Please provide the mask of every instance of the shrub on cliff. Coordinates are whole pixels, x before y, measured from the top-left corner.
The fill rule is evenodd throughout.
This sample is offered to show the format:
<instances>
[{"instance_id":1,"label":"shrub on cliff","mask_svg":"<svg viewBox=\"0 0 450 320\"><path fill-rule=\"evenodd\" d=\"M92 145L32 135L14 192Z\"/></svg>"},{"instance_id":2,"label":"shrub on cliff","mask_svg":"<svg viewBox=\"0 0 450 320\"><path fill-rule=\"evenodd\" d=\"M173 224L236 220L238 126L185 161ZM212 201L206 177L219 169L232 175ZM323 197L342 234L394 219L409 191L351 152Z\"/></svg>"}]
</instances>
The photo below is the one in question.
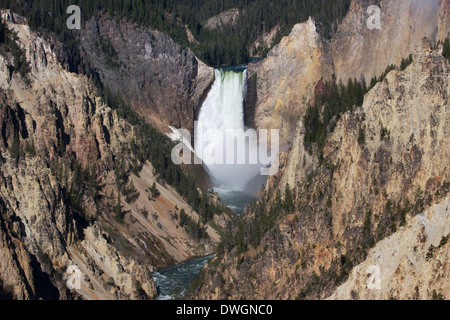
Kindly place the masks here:
<instances>
[{"instance_id":1,"label":"shrub on cliff","mask_svg":"<svg viewBox=\"0 0 450 320\"><path fill-rule=\"evenodd\" d=\"M16 42L17 37L15 33L8 29L8 28L4 22L0 22L0 53L8 53L12 54L13 58L13 63L12 70L20 74L23 79L27 82L30 80L26 76L30 70L30 66L26 58L26 54L24 49Z\"/></svg>"},{"instance_id":2,"label":"shrub on cliff","mask_svg":"<svg viewBox=\"0 0 450 320\"><path fill-rule=\"evenodd\" d=\"M443 56L450 60L450 39L448 36L444 42L443 47Z\"/></svg>"}]
</instances>

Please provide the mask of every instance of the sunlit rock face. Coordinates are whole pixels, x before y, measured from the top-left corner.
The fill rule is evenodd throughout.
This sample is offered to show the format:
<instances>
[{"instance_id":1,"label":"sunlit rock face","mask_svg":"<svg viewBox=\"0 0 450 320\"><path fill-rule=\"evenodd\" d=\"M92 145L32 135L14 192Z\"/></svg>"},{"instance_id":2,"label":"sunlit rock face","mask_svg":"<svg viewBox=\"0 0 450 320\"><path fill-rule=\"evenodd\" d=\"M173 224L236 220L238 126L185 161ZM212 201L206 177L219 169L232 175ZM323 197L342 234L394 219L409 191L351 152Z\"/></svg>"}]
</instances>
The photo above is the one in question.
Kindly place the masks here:
<instances>
[{"instance_id":1,"label":"sunlit rock face","mask_svg":"<svg viewBox=\"0 0 450 320\"><path fill-rule=\"evenodd\" d=\"M439 2L438 17L438 29L437 40L442 42L449 36L450 28L450 1L448 0L440 0Z\"/></svg>"},{"instance_id":2,"label":"sunlit rock face","mask_svg":"<svg viewBox=\"0 0 450 320\"><path fill-rule=\"evenodd\" d=\"M370 15L367 11L374 1L363 0L352 2L350 10L339 27L337 33L333 38L331 45L331 50L336 76L345 82L350 78L355 78L359 80L363 77L369 82L373 76L379 76L389 64L400 65L402 59L407 58L424 36L434 40L436 36L438 21L438 8L439 0L408 0L404 1L388 0L381 0L379 6L381 10L381 22L380 29L372 29L367 25Z\"/></svg>"}]
</instances>

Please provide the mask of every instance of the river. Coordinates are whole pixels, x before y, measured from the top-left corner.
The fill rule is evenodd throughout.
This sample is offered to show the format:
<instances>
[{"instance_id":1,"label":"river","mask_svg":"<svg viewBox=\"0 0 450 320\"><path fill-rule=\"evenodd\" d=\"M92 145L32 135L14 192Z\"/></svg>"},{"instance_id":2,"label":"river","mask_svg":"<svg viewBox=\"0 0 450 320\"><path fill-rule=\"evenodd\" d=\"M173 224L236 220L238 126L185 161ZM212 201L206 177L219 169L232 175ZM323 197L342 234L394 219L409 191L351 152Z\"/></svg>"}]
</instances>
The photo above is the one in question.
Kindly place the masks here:
<instances>
[{"instance_id":1,"label":"river","mask_svg":"<svg viewBox=\"0 0 450 320\"><path fill-rule=\"evenodd\" d=\"M215 257L215 255L211 255L211 256L194 258L182 263L165 268L160 269L152 275L156 284L159 297L155 300L174 300L182 298L186 289L190 284L198 275L203 268L209 261Z\"/></svg>"},{"instance_id":2,"label":"river","mask_svg":"<svg viewBox=\"0 0 450 320\"><path fill-rule=\"evenodd\" d=\"M213 183L212 187L219 195L223 203L240 215L248 204L266 181L267 177L261 175L261 169L268 165L260 163L257 142L247 137L251 130L247 130L244 123L244 100L247 84L247 69L245 65L235 67L215 69L215 80L207 97L202 106L196 128L201 134L195 136L195 151L198 157L202 159ZM177 265L158 270L153 276L159 295L159 300L169 300L182 298L186 289L213 256L192 259ZM243 141L242 145L238 145L236 141ZM256 155L256 161L250 161ZM204 161L208 159L214 161Z\"/></svg>"}]
</instances>

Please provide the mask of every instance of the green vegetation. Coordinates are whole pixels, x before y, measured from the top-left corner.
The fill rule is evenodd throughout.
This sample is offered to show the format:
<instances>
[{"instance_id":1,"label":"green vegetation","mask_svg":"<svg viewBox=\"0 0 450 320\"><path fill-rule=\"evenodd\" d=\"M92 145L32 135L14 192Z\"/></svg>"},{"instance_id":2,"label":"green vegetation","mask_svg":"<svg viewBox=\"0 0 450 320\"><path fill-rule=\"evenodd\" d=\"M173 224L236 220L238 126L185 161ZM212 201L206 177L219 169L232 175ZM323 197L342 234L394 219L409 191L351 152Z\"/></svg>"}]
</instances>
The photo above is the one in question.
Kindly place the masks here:
<instances>
[{"instance_id":1,"label":"green vegetation","mask_svg":"<svg viewBox=\"0 0 450 320\"><path fill-rule=\"evenodd\" d=\"M435 252L437 248L432 244L431 244L426 255L426 261L428 261L433 258L434 258Z\"/></svg>"},{"instance_id":2,"label":"green vegetation","mask_svg":"<svg viewBox=\"0 0 450 320\"><path fill-rule=\"evenodd\" d=\"M13 141L9 149L10 152L12 157L16 159L16 162L25 155L21 146L20 137L19 139L18 134L15 134L14 137Z\"/></svg>"},{"instance_id":3,"label":"green vegetation","mask_svg":"<svg viewBox=\"0 0 450 320\"><path fill-rule=\"evenodd\" d=\"M119 192L116 204L113 209L114 216L117 222L121 223L122 225L124 222L124 215L123 208L121 204L121 195Z\"/></svg>"},{"instance_id":4,"label":"green vegetation","mask_svg":"<svg viewBox=\"0 0 450 320\"><path fill-rule=\"evenodd\" d=\"M64 165L64 170L72 170L72 179L70 183L66 183L68 191L68 194L66 198L66 202L73 213L78 223L76 227L79 227L79 232L82 233L82 227L87 225L91 219L86 215L84 196L92 197L94 199L96 206L98 206L99 196L99 191L101 188L98 183L97 173L95 167L91 168L85 168L77 161L73 159L72 163ZM66 171L65 176L69 175Z\"/></svg>"},{"instance_id":5,"label":"green vegetation","mask_svg":"<svg viewBox=\"0 0 450 320\"><path fill-rule=\"evenodd\" d=\"M124 8L130 8L127 3L134 6L138 1L109 1L105 0L89 1L55 1L46 0L17 2L13 0L0 0L0 7L9 8L28 18L31 28L43 31L50 31L64 44L70 70L77 72L86 68L97 89L98 93L109 106L117 112L118 116L137 128L137 139L131 142L121 153L128 157L116 159L115 175L117 184L120 192L128 203L135 201L139 195L133 185L129 183L129 177L132 172L138 175L146 161L151 162L156 172L157 177L175 188L199 214L203 224L212 219L215 213L222 213L222 208L218 208L208 199L207 195L199 192L199 187L189 172L174 164L171 160L171 151L174 145L172 141L150 125L131 108L129 104L125 103L121 95L112 93L110 89L104 86L98 74L82 64L79 52L79 44L75 33L67 29L65 22L68 17L65 11L69 3L80 5L84 19L100 12L100 7L110 12L117 12L118 16L123 15L133 20L133 14ZM6 28L5 24L0 24L0 50L9 50L16 56L14 70L25 75L28 69L24 52L14 40L15 36ZM85 216L80 197L87 188L86 176L82 173L76 177L81 177L78 185L68 186L68 201L81 216ZM18 158L28 152L33 155L35 151L32 142L22 147L18 136L10 148L11 153ZM101 45L104 52L111 57L111 64L115 62L116 53L107 39L103 39ZM153 6L153 0L145 6L147 14L156 15L158 11L166 6ZM64 158L66 148L61 138L57 150L60 157ZM62 166L75 166L78 170L83 170L76 161ZM163 18L164 23L168 22Z\"/></svg>"},{"instance_id":6,"label":"green vegetation","mask_svg":"<svg viewBox=\"0 0 450 320\"><path fill-rule=\"evenodd\" d=\"M441 248L447 244L450 239L450 234L446 236L443 236L440 242L439 247L440 248Z\"/></svg>"},{"instance_id":7,"label":"green vegetation","mask_svg":"<svg viewBox=\"0 0 450 320\"><path fill-rule=\"evenodd\" d=\"M413 58L411 53L407 59L402 59L400 67L400 70L403 71L413 62Z\"/></svg>"},{"instance_id":8,"label":"green vegetation","mask_svg":"<svg viewBox=\"0 0 450 320\"><path fill-rule=\"evenodd\" d=\"M11 72L18 72L24 80L28 83L29 81L27 75L30 70L29 64L26 58L25 50L17 43L17 35L7 28L6 24L0 21L0 53L9 53L13 55L14 61L13 66Z\"/></svg>"},{"instance_id":9,"label":"green vegetation","mask_svg":"<svg viewBox=\"0 0 450 320\"><path fill-rule=\"evenodd\" d=\"M450 60L450 38L448 37L447 37L443 44L443 56L448 59Z\"/></svg>"},{"instance_id":10,"label":"green vegetation","mask_svg":"<svg viewBox=\"0 0 450 320\"><path fill-rule=\"evenodd\" d=\"M152 198L156 200L160 195L160 191L157 189L156 184L155 182L154 182L150 190L152 195Z\"/></svg>"},{"instance_id":11,"label":"green vegetation","mask_svg":"<svg viewBox=\"0 0 450 320\"><path fill-rule=\"evenodd\" d=\"M362 147L364 146L366 141L365 132L363 128L362 127L359 129L358 140L358 144Z\"/></svg>"},{"instance_id":12,"label":"green vegetation","mask_svg":"<svg viewBox=\"0 0 450 320\"><path fill-rule=\"evenodd\" d=\"M32 138L30 143L30 141L28 141L26 142L24 151L25 153L31 155L33 157L37 155L37 153L34 141Z\"/></svg>"},{"instance_id":13,"label":"green vegetation","mask_svg":"<svg viewBox=\"0 0 450 320\"><path fill-rule=\"evenodd\" d=\"M46 253L40 249L38 249L37 253L37 257L41 263L42 263L48 268L52 268L52 262L50 256Z\"/></svg>"},{"instance_id":14,"label":"green vegetation","mask_svg":"<svg viewBox=\"0 0 450 320\"><path fill-rule=\"evenodd\" d=\"M119 59L117 51L114 48L112 44L110 39L101 36L101 40L100 38L101 44L101 50L104 54L106 58L106 62L109 67L117 69L120 65L118 62Z\"/></svg>"},{"instance_id":15,"label":"green vegetation","mask_svg":"<svg viewBox=\"0 0 450 320\"><path fill-rule=\"evenodd\" d=\"M199 240L204 239L208 239L209 237L206 231L206 227L202 226L201 222L195 222L191 217L186 214L184 209L182 209L180 213L180 226L185 228L186 232L192 237L195 239Z\"/></svg>"},{"instance_id":16,"label":"green vegetation","mask_svg":"<svg viewBox=\"0 0 450 320\"><path fill-rule=\"evenodd\" d=\"M129 204L134 202L140 197L140 193L136 189L133 182L129 182L130 171L134 170L126 170L126 164L124 160L120 159L116 161L115 171L114 169L115 176L115 180L120 193L125 196L125 201Z\"/></svg>"},{"instance_id":17,"label":"green vegetation","mask_svg":"<svg viewBox=\"0 0 450 320\"><path fill-rule=\"evenodd\" d=\"M185 290L185 292L183 296L180 295L182 294L176 294L175 297L177 300L181 300L191 296L195 293L197 289L201 287L204 283L205 279L205 269L203 269L199 272L198 276L193 279L189 284Z\"/></svg>"},{"instance_id":18,"label":"green vegetation","mask_svg":"<svg viewBox=\"0 0 450 320\"><path fill-rule=\"evenodd\" d=\"M290 186L287 184L285 188L285 193L283 205L283 209L288 213L292 212L295 208L294 200Z\"/></svg>"},{"instance_id":19,"label":"green vegetation","mask_svg":"<svg viewBox=\"0 0 450 320\"><path fill-rule=\"evenodd\" d=\"M335 79L326 82L320 81L317 86L314 100L307 108L303 121L305 129L304 143L305 149L311 154L313 154L313 146L316 146L317 154L320 161L323 161L323 149L326 143L328 137L334 130L336 125L340 118L345 112L354 110L362 106L365 94L374 87L378 82L382 82L391 70L405 70L412 62L414 58L410 54L409 57L403 60L399 68L394 65L388 66L384 72L378 77L373 77L368 87L364 78L360 81L353 79L349 79L346 85L341 82L337 83ZM358 143L362 148L366 141L364 128L359 128ZM382 140L388 140L390 134L388 130L382 126L380 135Z\"/></svg>"},{"instance_id":20,"label":"green vegetation","mask_svg":"<svg viewBox=\"0 0 450 320\"><path fill-rule=\"evenodd\" d=\"M206 223L211 220L216 213L222 213L222 209L217 207L210 201L205 193L201 194L198 186L195 180L189 172L184 170L179 166L174 164L171 160L171 151L175 144L167 137L150 125L132 109L130 105L124 102L121 94L113 94L107 87L103 87L100 81L97 86L99 93L107 104L118 113L119 117L125 120L129 123L137 128L137 138L131 142L129 146L123 150L123 154L130 155L131 160L127 166L123 160L116 161L115 177L120 191L123 193L131 172L139 173L147 160L153 165L158 179L161 179L170 185L176 188L177 192L185 198L195 211L199 213L202 223ZM159 191L151 189L153 199L157 198Z\"/></svg>"},{"instance_id":21,"label":"green vegetation","mask_svg":"<svg viewBox=\"0 0 450 320\"><path fill-rule=\"evenodd\" d=\"M54 176L58 178L57 180L60 181L63 189L63 200L68 209L71 213L76 223L77 232L80 239L84 239L84 233L83 231L95 217L88 215L85 207L86 199L93 199L98 213L100 201L100 196L99 191L103 188L99 183L99 179L97 171L95 167L84 167L73 157L64 157L49 165Z\"/></svg>"},{"instance_id":22,"label":"green vegetation","mask_svg":"<svg viewBox=\"0 0 450 320\"><path fill-rule=\"evenodd\" d=\"M388 129L389 128L384 127L383 123L380 120L380 140L383 141L389 141L390 137L390 133Z\"/></svg>"},{"instance_id":23,"label":"green vegetation","mask_svg":"<svg viewBox=\"0 0 450 320\"><path fill-rule=\"evenodd\" d=\"M129 204L130 204L138 200L140 196L140 194L136 189L133 182L129 182L131 183L127 186L125 188L123 191L123 195L125 196L125 201Z\"/></svg>"},{"instance_id":24,"label":"green vegetation","mask_svg":"<svg viewBox=\"0 0 450 320\"><path fill-rule=\"evenodd\" d=\"M312 2L304 0L286 0L272 1L268 0L248 1L230 0L221 2L211 1L198 1L204 3L199 6L198 14L192 16L192 11L197 1L191 1L192 6L182 10L188 13L182 18L194 32L194 37L199 40L199 45L193 47L194 52L203 60L212 65L222 65L239 64L248 62L250 49L260 55L264 56L272 46L277 44L283 36L288 35L296 23L305 22L311 15L318 21L319 29L323 36L328 37L337 27L336 21L342 19L348 10L350 1L346 0L329 1L321 0ZM209 30L202 27L201 23L211 17L231 8L238 8L242 16L237 20L236 24L224 26L217 30ZM280 28L273 42L268 48L260 47L251 47L260 37L277 26Z\"/></svg>"},{"instance_id":25,"label":"green vegetation","mask_svg":"<svg viewBox=\"0 0 450 320\"><path fill-rule=\"evenodd\" d=\"M432 300L445 300L445 298L443 294L443 293L440 292L439 294L434 288L432 296Z\"/></svg>"},{"instance_id":26,"label":"green vegetation","mask_svg":"<svg viewBox=\"0 0 450 320\"><path fill-rule=\"evenodd\" d=\"M31 28L38 30L47 30L55 34L67 47L67 51L71 53L68 62L72 70L76 71L81 61L76 38L72 32L66 28L66 20L69 16L66 12L68 5L76 5L80 6L84 22L97 15L105 12L118 19L123 18L136 23L141 26L150 27L167 33L178 43L184 46L190 46L199 58L211 65L234 65L249 62L249 50L253 49L263 55L284 36L289 34L295 24L306 21L310 16L314 17L318 23L320 32L326 37L336 30L338 23L346 14L350 5L351 0L318 0L312 2L308 0L251 0L247 1L233 0L216 1L212 0L192 0L188 1L168 0L63 0L59 1L49 0L0 0L0 7L9 8L28 18ZM216 30L207 29L203 25L206 20L232 8L238 8L241 14L235 25L226 25ZM279 31L274 41L269 48L251 48L255 41L275 27L279 27ZM198 43L189 44L186 30L187 26ZM102 43L102 47L108 52L110 48L106 43Z\"/></svg>"},{"instance_id":27,"label":"green vegetation","mask_svg":"<svg viewBox=\"0 0 450 320\"><path fill-rule=\"evenodd\" d=\"M359 82L356 80L349 79L346 86L341 81L339 84L334 81L321 82L322 89L316 95L313 104L308 107L303 120L306 132L304 139L304 145L306 150L311 154L313 153L313 143L316 143L319 159L323 159L323 150L329 133L332 133L342 114L349 110L353 110L353 108L362 106L364 96L368 90L365 81Z\"/></svg>"},{"instance_id":28,"label":"green vegetation","mask_svg":"<svg viewBox=\"0 0 450 320\"><path fill-rule=\"evenodd\" d=\"M261 197L258 201L254 200L248 205L247 210L255 215L248 217L243 216L234 218L223 233L222 241L219 246L218 253L219 256L236 248L238 256L248 250L250 247L255 248L260 244L263 237L276 226L276 222L282 217L294 212L295 208L295 199L292 191L287 184L285 191L284 199L281 195L280 191L277 191L275 198L270 198L273 192L271 189Z\"/></svg>"}]
</instances>

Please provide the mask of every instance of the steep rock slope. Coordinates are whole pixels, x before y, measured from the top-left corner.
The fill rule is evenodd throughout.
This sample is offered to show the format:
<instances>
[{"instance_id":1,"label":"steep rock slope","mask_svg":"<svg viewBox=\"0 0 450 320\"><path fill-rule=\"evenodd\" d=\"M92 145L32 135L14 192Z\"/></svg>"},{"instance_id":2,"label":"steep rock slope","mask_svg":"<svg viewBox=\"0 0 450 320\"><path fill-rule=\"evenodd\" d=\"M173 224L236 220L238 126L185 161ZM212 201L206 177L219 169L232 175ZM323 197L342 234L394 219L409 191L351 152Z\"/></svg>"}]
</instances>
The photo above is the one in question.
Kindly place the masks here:
<instances>
[{"instance_id":1,"label":"steep rock slope","mask_svg":"<svg viewBox=\"0 0 450 320\"><path fill-rule=\"evenodd\" d=\"M353 0L347 14L330 40L325 40L319 36L313 20L296 25L289 36L283 38L281 42L270 51L267 58L261 62L249 64L249 91L251 103L247 104L248 124L259 128L280 129L282 133L281 140L284 151L291 145L297 123L304 115L308 103L313 97L315 87L320 79L331 80L334 76L337 81L342 80L345 84L349 78L360 80L364 78L368 85L372 77L379 77L390 64L400 65L402 59L407 58L425 36L433 40L443 38L450 31L448 22L448 0L433 0L429 1L411 0L405 1L385 0L374 2L363 0ZM375 4L381 7L381 30L367 28L368 15L367 11L368 7Z\"/></svg>"},{"instance_id":2,"label":"steep rock slope","mask_svg":"<svg viewBox=\"0 0 450 320\"><path fill-rule=\"evenodd\" d=\"M104 17L90 19L80 33L82 49L86 58L100 75L101 80L115 93L121 93L126 101L141 115L163 132L167 132L170 125L178 128L182 127L189 130L193 130L193 122L204 98L204 94L211 85L214 79L213 69L208 67L194 56L191 50L183 48L177 44L167 35L159 31L139 28L130 23L123 21L119 23L112 18Z\"/></svg>"},{"instance_id":3,"label":"steep rock slope","mask_svg":"<svg viewBox=\"0 0 450 320\"><path fill-rule=\"evenodd\" d=\"M236 22L240 17L240 13L239 9L235 8L233 8L219 14L216 16L210 18L203 24L205 28L212 29L219 29L229 24L234 25Z\"/></svg>"},{"instance_id":4,"label":"steep rock slope","mask_svg":"<svg viewBox=\"0 0 450 320\"><path fill-rule=\"evenodd\" d=\"M303 168L303 161L297 161L295 166L284 166L277 177L272 178L275 186L285 176L292 177L306 169L306 179L293 180L294 208L287 212L278 206L278 210L285 213L278 217L274 227L262 239L258 246L249 248L242 254L237 254L235 248L213 263L206 272L200 298L232 298L313 299L329 297L335 290L351 273L352 268L366 259L368 252L375 244L396 232L399 227L408 225L408 221L426 208L440 203L449 192L449 125L450 115L448 105L449 89L449 63L439 52L431 50L431 43L425 40L414 54L414 61L404 72L392 71L383 82L378 84L365 96L363 107L353 112L348 112L341 118L326 144L323 164L315 168ZM263 210L267 211L274 196L269 189L267 197L260 201L262 208L252 206L248 210L246 219L250 221ZM444 288L441 281L418 282L420 292L436 290L438 294ZM448 251L442 250L430 260L430 264L448 260ZM302 128L298 126L295 144L301 146L303 138ZM436 212L445 216L449 207L444 205ZM365 139L358 139L362 131ZM289 157L298 157L294 152Z\"/></svg>"},{"instance_id":5,"label":"steep rock slope","mask_svg":"<svg viewBox=\"0 0 450 320\"><path fill-rule=\"evenodd\" d=\"M331 47L336 77L346 82L350 78L360 79L364 76L368 83L372 77L380 75L389 64L400 65L401 60L410 54L423 37L428 37L435 41L438 24L438 6L439 0L431 0L427 1L415 0L398 1L394 0L381 0L379 4L381 11L381 30L372 30L367 27L369 16L367 12L368 7L374 4L373 1L355 0L351 5L349 12L340 25L336 34L332 40Z\"/></svg>"},{"instance_id":6,"label":"steep rock slope","mask_svg":"<svg viewBox=\"0 0 450 320\"><path fill-rule=\"evenodd\" d=\"M129 139L124 133L133 134L132 127L122 121L93 94L93 88L85 78L64 71L58 63L49 46L42 39L31 33L26 25L7 24L18 32L20 41L25 47L31 68L29 85L16 74L2 73L2 106L1 110L2 142L1 190L2 206L2 250L6 256L1 263L1 274L4 290L17 299L56 298L68 298L72 296L63 283L65 269L70 265L71 257L66 249L84 237L83 226L87 221L71 202L67 182L74 180L73 168L65 168L66 181L62 180L56 168L63 153L72 154L81 163L87 165L94 161L98 161L100 169L110 167L113 154L121 152L121 145ZM154 296L157 292L148 271L141 276L131 278L144 284L148 296ZM95 214L93 197L87 194L79 194L89 215ZM8 59L2 59L2 70L8 70ZM134 294L123 287L123 293ZM108 249L119 254L113 246ZM107 133L109 143L105 143ZM129 272L122 270L122 275Z\"/></svg>"},{"instance_id":7,"label":"steep rock slope","mask_svg":"<svg viewBox=\"0 0 450 320\"><path fill-rule=\"evenodd\" d=\"M295 26L289 36L283 38L280 43L271 50L266 59L259 63L249 65L249 82L256 78L256 109L254 113L254 123L259 128L273 128L280 129L282 133L281 139L284 149L288 148L287 144L291 139L292 130L296 127L300 115L305 113L307 100L312 94L316 83L321 79L322 75L327 74L331 75L331 61L326 54L314 22L311 18L309 21Z\"/></svg>"},{"instance_id":8,"label":"steep rock slope","mask_svg":"<svg viewBox=\"0 0 450 320\"><path fill-rule=\"evenodd\" d=\"M438 17L438 29L437 40L442 42L446 39L445 38L449 36L450 28L450 1L448 0L440 0L439 4Z\"/></svg>"},{"instance_id":9,"label":"steep rock slope","mask_svg":"<svg viewBox=\"0 0 450 320\"><path fill-rule=\"evenodd\" d=\"M390 237L380 242L372 249L364 262L353 269L348 281L339 287L329 299L380 299L384 300L393 299L409 300L414 299L426 300L439 298L448 300L450 296L450 254L450 209L449 197L443 201L431 207L425 212L414 218L404 227ZM379 288L375 287L376 283L371 283L370 278L374 273L374 266L379 268Z\"/></svg>"},{"instance_id":10,"label":"steep rock slope","mask_svg":"<svg viewBox=\"0 0 450 320\"><path fill-rule=\"evenodd\" d=\"M98 97L92 83L84 76L68 72L59 64L52 45L29 29L22 19L10 13L7 17L16 22L7 21L7 26L17 32L18 42L24 51L31 70L24 77L13 71L14 57L7 53L0 55L0 259L0 295L17 299L70 299L80 297L87 299L129 299L152 298L158 295L151 275L155 268L165 266L194 256L211 253L220 236L209 226L207 231L211 240L198 241L190 236L175 218L183 208L196 222L199 217L174 189L155 176L153 166L147 162L139 173L131 174L130 179L135 185L135 202L118 198L117 183L114 172L120 159L125 166L132 161L129 146L136 138L136 128L123 120ZM75 262L83 274L80 291L69 291L65 284L67 268ZM154 182L160 193L157 199L152 199L150 190ZM117 211L123 216L118 220Z\"/></svg>"}]
</instances>

